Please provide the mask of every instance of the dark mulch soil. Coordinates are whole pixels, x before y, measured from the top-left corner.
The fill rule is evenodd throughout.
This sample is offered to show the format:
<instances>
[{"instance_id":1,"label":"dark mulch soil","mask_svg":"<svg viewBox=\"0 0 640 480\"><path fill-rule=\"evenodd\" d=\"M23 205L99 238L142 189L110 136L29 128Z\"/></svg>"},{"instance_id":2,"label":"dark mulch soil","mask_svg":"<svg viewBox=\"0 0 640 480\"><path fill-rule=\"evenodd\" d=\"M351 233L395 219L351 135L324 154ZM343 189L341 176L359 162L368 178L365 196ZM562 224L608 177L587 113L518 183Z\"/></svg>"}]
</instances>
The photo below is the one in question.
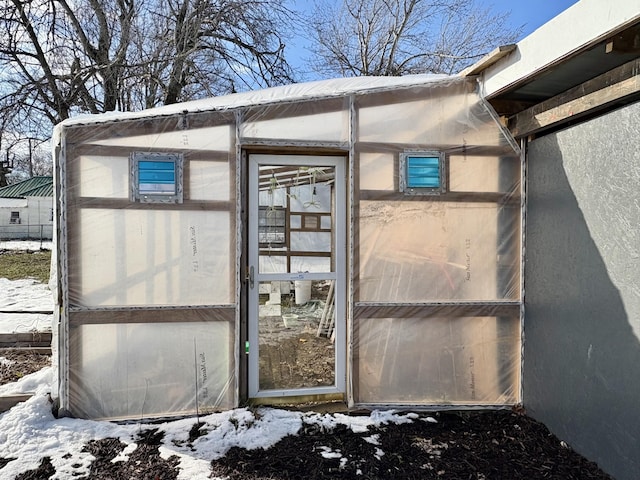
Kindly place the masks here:
<instances>
[{"instance_id":1,"label":"dark mulch soil","mask_svg":"<svg viewBox=\"0 0 640 480\"><path fill-rule=\"evenodd\" d=\"M177 467L179 457L173 456L166 460L160 457L158 448L164 435L154 430L143 431L136 440L137 448L129 456L128 460L112 462L112 460L122 452L126 445L115 438L109 438L90 441L82 450L92 454L96 459L91 465L88 476L78 476L74 478L86 478L94 480L118 480L122 479L149 480L176 480L179 473ZM45 457L38 468L19 475L15 480L43 480L48 479L57 472L52 465L49 458Z\"/></svg>"},{"instance_id":2,"label":"dark mulch soil","mask_svg":"<svg viewBox=\"0 0 640 480\"><path fill-rule=\"evenodd\" d=\"M249 451L235 447L223 458L212 462L214 476L235 480L334 479L471 479L556 479L560 480L611 479L592 462L588 461L564 445L542 425L525 416L505 411L468 413L441 413L433 416L439 423L428 423L421 419L409 424L390 424L363 434L356 434L343 426L331 432L322 432L315 426L309 426L298 436L286 437L270 449ZM348 460L341 465L341 458L323 458L322 451L338 453ZM376 445L365 441L374 434L379 434Z\"/></svg>"},{"instance_id":3,"label":"dark mulch soil","mask_svg":"<svg viewBox=\"0 0 640 480\"><path fill-rule=\"evenodd\" d=\"M160 457L158 447L161 443L164 434L155 430L149 430L141 433L136 442L138 446L129 456L127 461L110 462L127 446L115 438L110 438L92 441L85 446L85 450L92 454L97 459L92 463L88 479L96 479L173 480L177 479L178 471L177 466L179 457L173 456L166 460Z\"/></svg>"},{"instance_id":4,"label":"dark mulch soil","mask_svg":"<svg viewBox=\"0 0 640 480\"><path fill-rule=\"evenodd\" d=\"M23 351L0 350L0 357L4 358L9 362L0 362L0 385L17 381L22 377L28 374L33 373L51 365L51 358L50 356L31 353Z\"/></svg>"},{"instance_id":5,"label":"dark mulch soil","mask_svg":"<svg viewBox=\"0 0 640 480\"><path fill-rule=\"evenodd\" d=\"M355 433L344 425L328 431L316 424L305 424L298 435L286 437L268 449L249 450L233 447L224 458L212 461L212 477L231 480L340 479L388 479L501 480L506 479L613 480L593 463L588 461L563 444L542 425L525 416L506 411L442 413L432 415L438 423L427 422L424 415L412 423L383 425L363 433ZM138 446L125 461L111 462L125 449L125 444L113 437L89 442L84 449L95 457L88 476L78 477L99 480L132 479L141 480L176 480L178 473L178 458L173 456L166 460L161 458L158 450L163 434L154 429L139 433ZM43 458L39 468L21 474L16 480L48 479L56 473L49 458ZM0 460L0 470L10 459Z\"/></svg>"}]
</instances>

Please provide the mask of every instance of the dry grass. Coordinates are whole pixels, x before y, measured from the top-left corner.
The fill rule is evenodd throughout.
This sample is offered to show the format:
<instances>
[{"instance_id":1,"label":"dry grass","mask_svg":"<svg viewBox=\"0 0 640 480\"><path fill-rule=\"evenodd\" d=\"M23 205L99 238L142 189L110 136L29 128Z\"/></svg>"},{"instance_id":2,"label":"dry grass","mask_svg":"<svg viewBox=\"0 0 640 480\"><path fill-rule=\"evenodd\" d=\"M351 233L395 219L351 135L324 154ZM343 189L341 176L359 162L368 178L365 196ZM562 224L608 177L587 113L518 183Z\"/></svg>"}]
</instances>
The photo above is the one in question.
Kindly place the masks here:
<instances>
[{"instance_id":1,"label":"dry grass","mask_svg":"<svg viewBox=\"0 0 640 480\"><path fill-rule=\"evenodd\" d=\"M7 251L0 252L0 276L12 280L28 278L33 278L40 282L47 283L49 279L51 256L51 251L47 250L42 250L34 252Z\"/></svg>"}]
</instances>

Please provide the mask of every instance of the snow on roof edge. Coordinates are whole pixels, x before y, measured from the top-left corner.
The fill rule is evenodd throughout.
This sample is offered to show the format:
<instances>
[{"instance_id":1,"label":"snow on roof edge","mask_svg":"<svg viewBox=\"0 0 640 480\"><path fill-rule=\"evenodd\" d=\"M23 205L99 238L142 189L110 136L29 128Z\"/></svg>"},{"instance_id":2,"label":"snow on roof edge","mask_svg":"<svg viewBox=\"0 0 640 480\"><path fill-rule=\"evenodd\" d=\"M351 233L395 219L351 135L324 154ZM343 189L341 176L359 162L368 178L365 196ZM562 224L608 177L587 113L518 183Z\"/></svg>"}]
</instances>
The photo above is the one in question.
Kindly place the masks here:
<instances>
[{"instance_id":1,"label":"snow on roof edge","mask_svg":"<svg viewBox=\"0 0 640 480\"><path fill-rule=\"evenodd\" d=\"M465 81L456 75L424 74L417 74L398 77L351 77L292 84L274 87L179 103L133 112L112 112L90 115L80 115L65 120L54 127L54 144L58 144L60 129L65 127L146 118L168 116L183 113L195 113L209 111L222 111L251 106L300 101L323 97L328 98L342 96L353 93L392 89L398 87L407 87Z\"/></svg>"}]
</instances>

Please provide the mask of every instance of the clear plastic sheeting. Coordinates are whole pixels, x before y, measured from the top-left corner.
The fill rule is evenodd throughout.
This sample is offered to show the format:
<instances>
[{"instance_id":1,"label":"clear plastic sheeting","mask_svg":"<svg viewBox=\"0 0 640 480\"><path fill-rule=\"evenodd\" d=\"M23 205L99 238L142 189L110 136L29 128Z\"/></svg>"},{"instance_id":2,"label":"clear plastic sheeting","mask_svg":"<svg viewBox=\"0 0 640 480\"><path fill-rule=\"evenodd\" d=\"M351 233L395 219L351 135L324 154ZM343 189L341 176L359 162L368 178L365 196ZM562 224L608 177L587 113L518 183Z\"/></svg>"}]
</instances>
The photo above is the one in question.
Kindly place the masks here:
<instances>
[{"instance_id":1,"label":"clear plastic sheeting","mask_svg":"<svg viewBox=\"0 0 640 480\"><path fill-rule=\"evenodd\" d=\"M292 141L304 141L309 139L309 132L313 132L313 140L318 141L344 142L348 141L349 123L348 108L332 112L325 112L321 111L312 115L304 115L282 118L260 119L259 114L254 117L245 118L242 127L241 135L246 138L281 139Z\"/></svg>"},{"instance_id":2,"label":"clear plastic sheeting","mask_svg":"<svg viewBox=\"0 0 640 480\"><path fill-rule=\"evenodd\" d=\"M69 242L79 263L77 271L69 273L70 301L76 305L88 306L193 305L232 304L234 296L229 279L231 274L229 212L206 212L121 209L114 210L96 209L82 209L76 221L80 242Z\"/></svg>"},{"instance_id":3,"label":"clear plastic sheeting","mask_svg":"<svg viewBox=\"0 0 640 480\"><path fill-rule=\"evenodd\" d=\"M503 258L499 253L501 242L518 244L520 240L511 233L509 238L501 237L501 228L517 232L519 221L519 207L509 208L490 203L457 202L452 204L438 201L424 202L389 201L360 202L360 269L358 299L364 302L417 302L462 300L466 301L518 299L519 295L519 257L514 253L513 258Z\"/></svg>"},{"instance_id":4,"label":"clear plastic sheeting","mask_svg":"<svg viewBox=\"0 0 640 480\"><path fill-rule=\"evenodd\" d=\"M285 86L162 107L142 112L114 113L68 119L54 130L57 201L57 308L58 388L61 410L77 416L116 419L180 415L238 406L257 390L294 398L303 392L340 394L351 406L508 405L520 402L522 274L522 172L519 148L478 94L476 82L471 78L419 75L394 78L349 78ZM406 190L406 157L413 155L437 158L436 188ZM296 281L311 280L315 286L305 308L295 302ZM278 304L280 313L250 308L251 289L258 289L259 306ZM303 309L318 306L320 319L330 320L332 332L320 334L316 316ZM258 192L254 216L247 191L252 184ZM157 195L139 195L146 184L158 186ZM258 368L246 368L256 350L260 348ZM315 345L318 358L301 355ZM146 183L140 181L140 163L145 163ZM252 375L262 375L272 383L260 384ZM261 157L259 170L251 168L253 158ZM167 163L155 165L152 158L164 158Z\"/></svg>"},{"instance_id":5,"label":"clear plastic sheeting","mask_svg":"<svg viewBox=\"0 0 640 480\"><path fill-rule=\"evenodd\" d=\"M357 399L366 404L383 403L451 405L467 404L488 405L512 404L518 400L520 324L518 318L474 317L446 318L405 318L363 319L358 322L359 339L355 354Z\"/></svg>"},{"instance_id":6,"label":"clear plastic sheeting","mask_svg":"<svg viewBox=\"0 0 640 480\"><path fill-rule=\"evenodd\" d=\"M352 375L354 403L369 405L502 405L520 402L521 341L520 337L521 269L521 162L513 140L500 128L488 107L463 83L445 86L439 85L424 93L414 89L383 97L367 96L358 100L358 142L356 146L356 225ZM406 196L399 192L401 169L398 159L402 152L445 152L439 189ZM491 314L504 306L504 317Z\"/></svg>"},{"instance_id":7,"label":"clear plastic sheeting","mask_svg":"<svg viewBox=\"0 0 640 480\"><path fill-rule=\"evenodd\" d=\"M233 349L230 339L233 326L223 322L189 323L85 325L73 330L71 338L75 345L82 345L81 349L72 349L70 360L72 371L71 395L76 399L71 411L75 416L91 418L110 418L142 420L146 418L195 412L205 412L233 407L234 387L228 373L233 363Z\"/></svg>"}]
</instances>

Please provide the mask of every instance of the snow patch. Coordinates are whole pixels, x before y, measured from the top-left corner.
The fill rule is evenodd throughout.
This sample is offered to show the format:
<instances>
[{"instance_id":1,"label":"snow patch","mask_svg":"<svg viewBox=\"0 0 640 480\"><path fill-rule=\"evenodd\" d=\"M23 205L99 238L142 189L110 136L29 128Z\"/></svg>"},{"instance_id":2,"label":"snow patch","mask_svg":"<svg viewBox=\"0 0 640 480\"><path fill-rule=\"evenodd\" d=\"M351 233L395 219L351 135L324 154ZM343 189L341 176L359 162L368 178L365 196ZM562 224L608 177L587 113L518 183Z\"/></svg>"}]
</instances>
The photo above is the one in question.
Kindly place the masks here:
<instances>
[{"instance_id":1,"label":"snow patch","mask_svg":"<svg viewBox=\"0 0 640 480\"><path fill-rule=\"evenodd\" d=\"M10 360L4 357L0 357L0 366L10 366L16 363L14 360Z\"/></svg>"},{"instance_id":2,"label":"snow patch","mask_svg":"<svg viewBox=\"0 0 640 480\"><path fill-rule=\"evenodd\" d=\"M321 451L321 456L328 459L333 458L342 458L342 454L340 450L334 451L329 447L325 446L320 446L319 448Z\"/></svg>"},{"instance_id":3,"label":"snow patch","mask_svg":"<svg viewBox=\"0 0 640 480\"><path fill-rule=\"evenodd\" d=\"M52 367L47 367L35 372L24 376L17 381L5 384L0 386L0 395L4 396L31 393L42 389L47 390L52 380L53 371Z\"/></svg>"},{"instance_id":4,"label":"snow patch","mask_svg":"<svg viewBox=\"0 0 640 480\"><path fill-rule=\"evenodd\" d=\"M132 443L128 445L118 454L118 455L111 460L111 463L123 462L127 462L129 460L129 456L137 449L138 445L136 443Z\"/></svg>"},{"instance_id":5,"label":"snow patch","mask_svg":"<svg viewBox=\"0 0 640 480\"><path fill-rule=\"evenodd\" d=\"M49 250L53 249L53 241L42 241L14 240L7 240L5 241L0 241L0 250L28 251Z\"/></svg>"}]
</instances>

